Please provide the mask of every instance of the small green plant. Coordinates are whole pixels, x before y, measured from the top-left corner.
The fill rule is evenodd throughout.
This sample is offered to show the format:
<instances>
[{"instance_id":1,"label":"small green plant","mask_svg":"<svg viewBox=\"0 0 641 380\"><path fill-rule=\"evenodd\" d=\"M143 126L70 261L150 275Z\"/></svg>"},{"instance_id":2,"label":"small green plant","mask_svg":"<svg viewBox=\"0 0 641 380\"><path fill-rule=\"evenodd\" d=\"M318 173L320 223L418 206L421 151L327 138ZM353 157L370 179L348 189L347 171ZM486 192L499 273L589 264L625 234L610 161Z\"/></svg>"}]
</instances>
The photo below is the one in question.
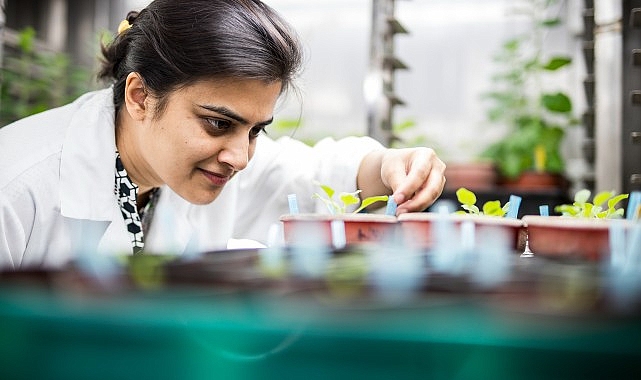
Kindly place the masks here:
<instances>
[{"instance_id":1,"label":"small green plant","mask_svg":"<svg viewBox=\"0 0 641 380\"><path fill-rule=\"evenodd\" d=\"M563 216L579 218L590 218L607 219L622 218L624 214L624 209L616 207L619 202L628 198L628 194L621 194L617 195L615 191L605 191L597 193L594 197L592 202L588 202L592 193L586 189L578 191L575 195L573 205L565 204L556 206L554 210Z\"/></svg>"},{"instance_id":2,"label":"small green plant","mask_svg":"<svg viewBox=\"0 0 641 380\"><path fill-rule=\"evenodd\" d=\"M463 209L456 212L458 214L462 214L485 215L490 216L503 217L507 214L509 207L509 202L502 206L499 200L489 201L483 204L482 210L476 205L477 199L476 195L471 191L461 186L456 192L457 199L460 202Z\"/></svg>"},{"instance_id":3,"label":"small green plant","mask_svg":"<svg viewBox=\"0 0 641 380\"><path fill-rule=\"evenodd\" d=\"M343 214L347 213L347 208L350 206L360 204L358 208L351 213L355 214L363 210L367 207L377 202L385 202L389 199L387 195L379 196L374 196L366 198L361 201L359 194L362 190L358 190L352 193L342 192L338 194L338 199L334 199L334 195L336 195L336 191L328 185L318 184L323 191L323 194L315 193L312 197L323 201L332 214Z\"/></svg>"}]
</instances>

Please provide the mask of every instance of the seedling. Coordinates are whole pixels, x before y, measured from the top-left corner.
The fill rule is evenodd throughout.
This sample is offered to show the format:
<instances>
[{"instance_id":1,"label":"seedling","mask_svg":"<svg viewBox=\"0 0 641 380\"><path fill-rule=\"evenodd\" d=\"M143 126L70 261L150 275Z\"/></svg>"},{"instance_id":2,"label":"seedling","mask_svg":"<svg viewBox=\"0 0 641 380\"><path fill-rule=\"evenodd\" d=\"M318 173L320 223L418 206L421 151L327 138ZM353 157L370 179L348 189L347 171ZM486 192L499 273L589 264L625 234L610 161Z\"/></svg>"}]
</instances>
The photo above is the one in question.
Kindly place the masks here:
<instances>
[{"instance_id":1,"label":"seedling","mask_svg":"<svg viewBox=\"0 0 641 380\"><path fill-rule=\"evenodd\" d=\"M361 201L360 197L358 196L361 191L360 189L352 193L342 192L338 194L338 199L334 199L336 192L334 189L327 185L322 184L318 184L322 189L324 194L314 193L312 198L316 198L324 202L331 214L343 214L347 213L347 207L360 204L352 213L356 214L371 205L377 202L386 202L388 199L388 195L367 197Z\"/></svg>"},{"instance_id":2,"label":"seedling","mask_svg":"<svg viewBox=\"0 0 641 380\"><path fill-rule=\"evenodd\" d=\"M579 218L588 218L609 219L622 218L624 214L624 209L616 207L619 202L628 198L629 194L621 194L617 195L615 191L605 191L597 193L594 197L592 202L588 202L592 193L588 189L578 190L574 197L574 203L570 205L566 204L556 206L555 211L560 213L564 216Z\"/></svg>"},{"instance_id":3,"label":"seedling","mask_svg":"<svg viewBox=\"0 0 641 380\"><path fill-rule=\"evenodd\" d=\"M483 204L482 210L476 205L477 199L476 195L471 191L461 186L456 192L457 198L460 203L463 210L456 211L457 214L464 214L483 215L500 217L504 217L509 210L510 202L508 202L502 206L499 200L489 201Z\"/></svg>"}]
</instances>

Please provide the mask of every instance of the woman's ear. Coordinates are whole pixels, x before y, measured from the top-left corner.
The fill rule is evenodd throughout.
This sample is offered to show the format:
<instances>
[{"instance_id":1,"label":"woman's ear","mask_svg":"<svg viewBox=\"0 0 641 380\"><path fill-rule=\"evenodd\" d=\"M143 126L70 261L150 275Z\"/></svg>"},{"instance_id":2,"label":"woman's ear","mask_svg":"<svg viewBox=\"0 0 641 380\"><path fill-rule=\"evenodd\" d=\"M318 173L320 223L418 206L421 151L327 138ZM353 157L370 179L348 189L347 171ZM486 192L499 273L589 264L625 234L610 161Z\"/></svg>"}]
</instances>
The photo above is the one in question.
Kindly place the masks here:
<instances>
[{"instance_id":1,"label":"woman's ear","mask_svg":"<svg viewBox=\"0 0 641 380\"><path fill-rule=\"evenodd\" d=\"M124 101L126 109L131 118L139 121L145 119L151 111L149 106L147 93L142 79L138 73L133 72L128 74L125 83L125 94Z\"/></svg>"}]
</instances>

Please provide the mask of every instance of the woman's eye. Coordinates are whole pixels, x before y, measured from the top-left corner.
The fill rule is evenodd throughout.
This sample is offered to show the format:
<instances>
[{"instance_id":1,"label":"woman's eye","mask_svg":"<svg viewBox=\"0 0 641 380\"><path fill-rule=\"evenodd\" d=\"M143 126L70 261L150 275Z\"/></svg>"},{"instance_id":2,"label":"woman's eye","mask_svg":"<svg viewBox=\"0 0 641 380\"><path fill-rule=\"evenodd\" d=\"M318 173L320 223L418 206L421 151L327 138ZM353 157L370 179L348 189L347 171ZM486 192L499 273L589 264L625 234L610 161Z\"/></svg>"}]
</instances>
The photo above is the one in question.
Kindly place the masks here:
<instances>
[{"instance_id":1,"label":"woman's eye","mask_svg":"<svg viewBox=\"0 0 641 380\"><path fill-rule=\"evenodd\" d=\"M215 133L217 134L221 134L225 132L229 129L231 128L231 122L227 121L227 120L207 118L206 121L210 130Z\"/></svg>"},{"instance_id":2,"label":"woman's eye","mask_svg":"<svg viewBox=\"0 0 641 380\"><path fill-rule=\"evenodd\" d=\"M257 138L260 133L265 131L265 126L261 126L259 127L255 127L250 130L250 138Z\"/></svg>"}]
</instances>

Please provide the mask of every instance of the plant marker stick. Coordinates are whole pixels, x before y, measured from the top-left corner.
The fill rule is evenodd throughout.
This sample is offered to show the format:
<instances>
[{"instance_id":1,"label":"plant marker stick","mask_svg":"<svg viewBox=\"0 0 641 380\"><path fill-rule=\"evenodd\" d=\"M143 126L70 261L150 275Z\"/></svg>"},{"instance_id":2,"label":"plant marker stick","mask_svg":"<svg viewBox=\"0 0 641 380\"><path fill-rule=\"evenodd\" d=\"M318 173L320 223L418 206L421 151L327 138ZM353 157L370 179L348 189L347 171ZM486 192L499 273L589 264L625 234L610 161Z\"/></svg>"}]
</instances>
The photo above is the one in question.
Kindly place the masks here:
<instances>
[{"instance_id":1,"label":"plant marker stick","mask_svg":"<svg viewBox=\"0 0 641 380\"><path fill-rule=\"evenodd\" d=\"M637 219L640 217L639 212L639 208L641 205L641 191L633 191L630 195L628 205L626 212L626 219L631 220Z\"/></svg>"},{"instance_id":2,"label":"plant marker stick","mask_svg":"<svg viewBox=\"0 0 641 380\"><path fill-rule=\"evenodd\" d=\"M299 214L299 210L297 200L296 194L290 194L286 197L288 197L288 202L289 206L290 214Z\"/></svg>"},{"instance_id":3,"label":"plant marker stick","mask_svg":"<svg viewBox=\"0 0 641 380\"><path fill-rule=\"evenodd\" d=\"M282 225L275 223L269 226L267 242L267 248L259 250L260 263L271 273L276 273L285 272L284 268L286 259L285 256L283 230Z\"/></svg>"},{"instance_id":4,"label":"plant marker stick","mask_svg":"<svg viewBox=\"0 0 641 380\"><path fill-rule=\"evenodd\" d=\"M267 247L282 247L285 245L284 234L282 223L274 223L270 225L268 230Z\"/></svg>"},{"instance_id":5,"label":"plant marker stick","mask_svg":"<svg viewBox=\"0 0 641 380\"><path fill-rule=\"evenodd\" d=\"M471 273L471 277L475 285L483 289L491 288L500 285L509 279L510 275L511 251L511 236L499 227L479 227L478 237L475 249L477 253Z\"/></svg>"},{"instance_id":6,"label":"plant marker stick","mask_svg":"<svg viewBox=\"0 0 641 380\"><path fill-rule=\"evenodd\" d=\"M460 245L460 240L455 226L451 219L448 218L450 211L447 204L441 204L437 210L439 216L435 221L434 227L432 231L434 242L431 255L434 267L437 271L441 271L447 273L458 273L459 269L460 259L462 252Z\"/></svg>"},{"instance_id":7,"label":"plant marker stick","mask_svg":"<svg viewBox=\"0 0 641 380\"><path fill-rule=\"evenodd\" d=\"M541 216L549 216L549 206L547 205L542 205L540 206L539 207L539 211Z\"/></svg>"},{"instance_id":8,"label":"plant marker stick","mask_svg":"<svg viewBox=\"0 0 641 380\"><path fill-rule=\"evenodd\" d=\"M387 203L386 210L385 214L394 216L396 215L397 205L393 197L393 196L390 195L388 198Z\"/></svg>"},{"instance_id":9,"label":"plant marker stick","mask_svg":"<svg viewBox=\"0 0 641 380\"><path fill-rule=\"evenodd\" d=\"M628 232L629 236L626 244L627 248L626 256L627 262L625 267L630 270L635 271L637 276L641 271L641 222L637 222Z\"/></svg>"},{"instance_id":10,"label":"plant marker stick","mask_svg":"<svg viewBox=\"0 0 641 380\"><path fill-rule=\"evenodd\" d=\"M509 202L509 206L508 211L506 217L516 219L518 216L518 214L522 198L518 196L514 195L510 195Z\"/></svg>"},{"instance_id":11,"label":"plant marker stick","mask_svg":"<svg viewBox=\"0 0 641 380\"><path fill-rule=\"evenodd\" d=\"M474 250L475 246L475 224L471 221L465 221L461 223L461 246L466 252L470 252Z\"/></svg>"},{"instance_id":12,"label":"plant marker stick","mask_svg":"<svg viewBox=\"0 0 641 380\"><path fill-rule=\"evenodd\" d=\"M625 239L625 231L620 220L612 220L609 226L608 231L610 251L610 267L618 271L622 269L625 265L626 258Z\"/></svg>"},{"instance_id":13,"label":"plant marker stick","mask_svg":"<svg viewBox=\"0 0 641 380\"><path fill-rule=\"evenodd\" d=\"M345 224L343 220L332 220L331 223L332 245L333 243L334 248L339 249L346 247L346 241Z\"/></svg>"}]
</instances>

